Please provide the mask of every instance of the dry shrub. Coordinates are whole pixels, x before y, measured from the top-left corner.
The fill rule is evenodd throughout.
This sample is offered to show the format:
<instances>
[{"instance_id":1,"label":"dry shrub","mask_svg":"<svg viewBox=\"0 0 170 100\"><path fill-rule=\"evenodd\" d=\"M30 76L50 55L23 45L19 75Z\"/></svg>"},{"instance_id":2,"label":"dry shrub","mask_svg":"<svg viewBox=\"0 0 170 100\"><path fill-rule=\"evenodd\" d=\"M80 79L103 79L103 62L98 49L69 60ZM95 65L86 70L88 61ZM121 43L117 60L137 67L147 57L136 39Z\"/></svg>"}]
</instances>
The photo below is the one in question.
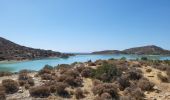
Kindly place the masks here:
<instances>
[{"instance_id":1,"label":"dry shrub","mask_svg":"<svg viewBox=\"0 0 170 100\"><path fill-rule=\"evenodd\" d=\"M94 69L89 68L85 68L83 71L82 69L81 76L86 78L91 77L92 77L93 72L91 71Z\"/></svg>"},{"instance_id":2,"label":"dry shrub","mask_svg":"<svg viewBox=\"0 0 170 100\"><path fill-rule=\"evenodd\" d=\"M143 100L144 96L144 92L139 88L137 88L132 91L131 92L131 97L135 99L136 100Z\"/></svg>"},{"instance_id":3,"label":"dry shrub","mask_svg":"<svg viewBox=\"0 0 170 100\"><path fill-rule=\"evenodd\" d=\"M97 65L101 65L105 63L107 63L107 61L105 60L96 60L95 63Z\"/></svg>"},{"instance_id":4,"label":"dry shrub","mask_svg":"<svg viewBox=\"0 0 170 100\"><path fill-rule=\"evenodd\" d=\"M50 91L49 87L43 86L37 86L39 87L34 87L29 90L31 96L34 97L38 98L38 97L42 98L46 98L46 97L50 96Z\"/></svg>"},{"instance_id":5,"label":"dry shrub","mask_svg":"<svg viewBox=\"0 0 170 100\"><path fill-rule=\"evenodd\" d=\"M22 69L24 70L20 70L19 73L19 74L23 74L24 73L28 74L30 71L26 69Z\"/></svg>"},{"instance_id":6,"label":"dry shrub","mask_svg":"<svg viewBox=\"0 0 170 100\"><path fill-rule=\"evenodd\" d=\"M18 81L20 86L24 86L26 84L30 84L30 86L34 86L34 82L33 78L28 75L28 72L30 71L26 70L22 70L19 72L19 76Z\"/></svg>"},{"instance_id":7,"label":"dry shrub","mask_svg":"<svg viewBox=\"0 0 170 100\"><path fill-rule=\"evenodd\" d=\"M34 77L39 77L39 74L35 74Z\"/></svg>"},{"instance_id":8,"label":"dry shrub","mask_svg":"<svg viewBox=\"0 0 170 100\"><path fill-rule=\"evenodd\" d=\"M30 88L30 84L26 84L24 85L26 90Z\"/></svg>"},{"instance_id":9,"label":"dry shrub","mask_svg":"<svg viewBox=\"0 0 170 100\"><path fill-rule=\"evenodd\" d=\"M127 71L129 66L127 66L117 65L117 68L122 71Z\"/></svg>"},{"instance_id":10,"label":"dry shrub","mask_svg":"<svg viewBox=\"0 0 170 100\"><path fill-rule=\"evenodd\" d=\"M130 84L128 76L123 75L119 78L117 79L119 80L117 80L119 84L119 88L120 90L124 90L126 88L130 86Z\"/></svg>"},{"instance_id":11,"label":"dry shrub","mask_svg":"<svg viewBox=\"0 0 170 100\"><path fill-rule=\"evenodd\" d=\"M170 79L170 67L168 67L166 71L167 74Z\"/></svg>"},{"instance_id":12,"label":"dry shrub","mask_svg":"<svg viewBox=\"0 0 170 100\"><path fill-rule=\"evenodd\" d=\"M15 93L19 90L19 86L17 82L11 79L6 79L2 81L2 84L5 88L5 92L9 94L11 94Z\"/></svg>"},{"instance_id":13,"label":"dry shrub","mask_svg":"<svg viewBox=\"0 0 170 100\"><path fill-rule=\"evenodd\" d=\"M102 93L101 95L101 99L104 100L112 100L112 97L109 93L105 92L107 93Z\"/></svg>"},{"instance_id":14,"label":"dry shrub","mask_svg":"<svg viewBox=\"0 0 170 100\"><path fill-rule=\"evenodd\" d=\"M82 85L83 79L82 81L81 77L77 77L75 78L71 76L67 76L65 80L63 81L66 83L71 86L76 87L82 86Z\"/></svg>"},{"instance_id":15,"label":"dry shrub","mask_svg":"<svg viewBox=\"0 0 170 100\"><path fill-rule=\"evenodd\" d=\"M6 100L5 88L1 85L0 86L0 100Z\"/></svg>"},{"instance_id":16,"label":"dry shrub","mask_svg":"<svg viewBox=\"0 0 170 100\"><path fill-rule=\"evenodd\" d=\"M6 100L6 96L5 92L1 91L0 92L0 100Z\"/></svg>"},{"instance_id":17,"label":"dry shrub","mask_svg":"<svg viewBox=\"0 0 170 100\"><path fill-rule=\"evenodd\" d=\"M82 90L80 89L82 88L77 88L75 92L75 95L76 99L81 99L85 97Z\"/></svg>"},{"instance_id":18,"label":"dry shrub","mask_svg":"<svg viewBox=\"0 0 170 100\"><path fill-rule=\"evenodd\" d=\"M57 69L61 69L59 70L67 68L71 68L71 65L67 64L60 64L55 68Z\"/></svg>"},{"instance_id":19,"label":"dry shrub","mask_svg":"<svg viewBox=\"0 0 170 100\"><path fill-rule=\"evenodd\" d=\"M163 82L168 82L168 78L165 76L164 76L160 73L157 74L158 79L162 81Z\"/></svg>"},{"instance_id":20,"label":"dry shrub","mask_svg":"<svg viewBox=\"0 0 170 100\"><path fill-rule=\"evenodd\" d=\"M55 67L58 71L59 69L60 74L62 74L69 70L71 67L72 69L71 65L65 64L60 64L62 65L57 65L59 66Z\"/></svg>"},{"instance_id":21,"label":"dry shrub","mask_svg":"<svg viewBox=\"0 0 170 100\"><path fill-rule=\"evenodd\" d=\"M126 98L124 99L122 98L121 100L143 100L144 98L144 93L140 88L136 87L130 87L126 88L124 92L128 93L126 94ZM130 98L131 99L129 99L129 98Z\"/></svg>"},{"instance_id":22,"label":"dry shrub","mask_svg":"<svg viewBox=\"0 0 170 100\"><path fill-rule=\"evenodd\" d=\"M44 73L51 74L51 72L52 72L54 68L52 66L46 65L45 66L42 70L39 71L39 75L46 74Z\"/></svg>"},{"instance_id":23,"label":"dry shrub","mask_svg":"<svg viewBox=\"0 0 170 100\"><path fill-rule=\"evenodd\" d=\"M50 91L51 93L55 93L57 90L56 86L55 85L51 85L50 87Z\"/></svg>"},{"instance_id":24,"label":"dry shrub","mask_svg":"<svg viewBox=\"0 0 170 100\"><path fill-rule=\"evenodd\" d=\"M32 86L36 85L35 84L33 78L30 78L27 80L29 85Z\"/></svg>"},{"instance_id":25,"label":"dry shrub","mask_svg":"<svg viewBox=\"0 0 170 100\"><path fill-rule=\"evenodd\" d=\"M85 64L80 64L77 68L76 66L76 70L80 73L86 68L84 65Z\"/></svg>"},{"instance_id":26,"label":"dry shrub","mask_svg":"<svg viewBox=\"0 0 170 100\"><path fill-rule=\"evenodd\" d=\"M73 78L79 77L79 72L78 71L74 69L69 69L71 70L66 71L64 74L68 76L75 77Z\"/></svg>"},{"instance_id":27,"label":"dry shrub","mask_svg":"<svg viewBox=\"0 0 170 100\"><path fill-rule=\"evenodd\" d=\"M141 70L139 70L135 68L131 69L130 70L128 73L129 78L132 80L138 80L142 78L144 76L140 73L142 73Z\"/></svg>"},{"instance_id":28,"label":"dry shrub","mask_svg":"<svg viewBox=\"0 0 170 100\"><path fill-rule=\"evenodd\" d=\"M90 62L89 61L88 66L96 66L96 64L92 62Z\"/></svg>"},{"instance_id":29,"label":"dry shrub","mask_svg":"<svg viewBox=\"0 0 170 100\"><path fill-rule=\"evenodd\" d=\"M28 73L20 73L19 76L18 80L28 80L28 77L29 79Z\"/></svg>"},{"instance_id":30,"label":"dry shrub","mask_svg":"<svg viewBox=\"0 0 170 100\"><path fill-rule=\"evenodd\" d=\"M138 68L136 67L141 67L141 65L139 64L132 64L132 67Z\"/></svg>"},{"instance_id":31,"label":"dry shrub","mask_svg":"<svg viewBox=\"0 0 170 100\"><path fill-rule=\"evenodd\" d=\"M13 74L10 72L5 72L1 71L0 73L0 77L7 76L11 76Z\"/></svg>"},{"instance_id":32,"label":"dry shrub","mask_svg":"<svg viewBox=\"0 0 170 100\"><path fill-rule=\"evenodd\" d=\"M139 80L138 84L137 84L139 88L140 88L145 91L149 91L153 90L154 84L152 82L148 82L150 81L146 79L143 79Z\"/></svg>"},{"instance_id":33,"label":"dry shrub","mask_svg":"<svg viewBox=\"0 0 170 100\"><path fill-rule=\"evenodd\" d=\"M96 86L103 83L103 82L97 79L94 79L92 82L94 87L95 86Z\"/></svg>"},{"instance_id":34,"label":"dry shrub","mask_svg":"<svg viewBox=\"0 0 170 100\"><path fill-rule=\"evenodd\" d=\"M24 86L27 82L26 80L18 80L18 82L20 86Z\"/></svg>"},{"instance_id":35,"label":"dry shrub","mask_svg":"<svg viewBox=\"0 0 170 100\"><path fill-rule=\"evenodd\" d=\"M121 95L120 100L132 100L132 97L128 96L122 96Z\"/></svg>"},{"instance_id":36,"label":"dry shrub","mask_svg":"<svg viewBox=\"0 0 170 100\"><path fill-rule=\"evenodd\" d=\"M65 98L71 97L70 96L68 92L69 91L64 90L66 89L67 86L68 88L68 85L62 82L57 82L59 83L56 83L55 87L56 85L56 91L57 95L61 96Z\"/></svg>"},{"instance_id":37,"label":"dry shrub","mask_svg":"<svg viewBox=\"0 0 170 100\"><path fill-rule=\"evenodd\" d=\"M51 74L50 74L45 73L41 75L41 79L44 80L52 80L53 78Z\"/></svg>"},{"instance_id":38,"label":"dry shrub","mask_svg":"<svg viewBox=\"0 0 170 100\"><path fill-rule=\"evenodd\" d=\"M169 66L165 65L154 65L153 67L162 71L166 71Z\"/></svg>"},{"instance_id":39,"label":"dry shrub","mask_svg":"<svg viewBox=\"0 0 170 100\"><path fill-rule=\"evenodd\" d=\"M82 86L82 82L83 82L82 78L80 76L79 72L75 69L72 69L68 70L60 76L55 79L59 82L63 82L71 86L75 87Z\"/></svg>"},{"instance_id":40,"label":"dry shrub","mask_svg":"<svg viewBox=\"0 0 170 100\"><path fill-rule=\"evenodd\" d=\"M63 82L67 77L67 76L63 74L55 79L59 82Z\"/></svg>"},{"instance_id":41,"label":"dry shrub","mask_svg":"<svg viewBox=\"0 0 170 100\"><path fill-rule=\"evenodd\" d=\"M104 84L100 84L98 85L93 87L92 92L93 90L94 95L99 95L100 97L103 93L107 93L111 95L112 99L117 99L119 97L118 94L117 86L115 84L107 83L102 83Z\"/></svg>"},{"instance_id":42,"label":"dry shrub","mask_svg":"<svg viewBox=\"0 0 170 100\"><path fill-rule=\"evenodd\" d=\"M93 99L95 100L104 100L99 96L98 96Z\"/></svg>"}]
</instances>

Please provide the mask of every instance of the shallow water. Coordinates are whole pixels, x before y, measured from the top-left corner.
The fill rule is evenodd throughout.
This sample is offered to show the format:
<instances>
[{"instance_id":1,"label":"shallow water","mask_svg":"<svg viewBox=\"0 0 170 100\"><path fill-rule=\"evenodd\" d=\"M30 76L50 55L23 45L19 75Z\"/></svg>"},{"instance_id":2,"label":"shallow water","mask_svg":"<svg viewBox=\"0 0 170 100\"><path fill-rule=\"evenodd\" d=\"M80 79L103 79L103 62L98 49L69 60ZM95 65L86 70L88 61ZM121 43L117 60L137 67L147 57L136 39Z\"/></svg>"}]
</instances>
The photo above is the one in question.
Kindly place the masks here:
<instances>
[{"instance_id":1,"label":"shallow water","mask_svg":"<svg viewBox=\"0 0 170 100\"><path fill-rule=\"evenodd\" d=\"M44 65L48 64L49 65L55 66L59 64L70 64L74 62L85 62L89 60L95 61L96 60L101 59L106 60L112 58L119 59L123 57L126 57L128 59L135 59L140 58L143 56L131 55L115 54L110 54L108 55L80 55L72 56L66 59L62 58L50 58L38 60L25 61L21 62L16 62L10 63L12 62L6 63L0 63L0 71L8 71L15 72L19 71L23 69L33 70L37 71L44 67ZM146 56L151 59L168 60L166 59L170 60L170 56L161 56L149 55L151 56Z\"/></svg>"}]
</instances>

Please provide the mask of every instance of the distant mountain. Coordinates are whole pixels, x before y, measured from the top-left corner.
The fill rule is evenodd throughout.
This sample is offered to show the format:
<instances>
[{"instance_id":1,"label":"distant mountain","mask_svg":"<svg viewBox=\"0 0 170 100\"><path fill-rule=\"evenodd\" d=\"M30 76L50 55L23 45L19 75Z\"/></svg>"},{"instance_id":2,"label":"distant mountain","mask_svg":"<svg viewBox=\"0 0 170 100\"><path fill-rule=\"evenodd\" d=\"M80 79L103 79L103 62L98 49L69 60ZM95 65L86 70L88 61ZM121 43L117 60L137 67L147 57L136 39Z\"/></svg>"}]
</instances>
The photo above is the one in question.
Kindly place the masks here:
<instances>
[{"instance_id":1,"label":"distant mountain","mask_svg":"<svg viewBox=\"0 0 170 100\"><path fill-rule=\"evenodd\" d=\"M112 50L108 50L102 51L94 52L91 54L131 54L146 55L170 55L170 51L168 50L166 50L160 47L153 45L149 45L147 46L138 47L122 50L124 51Z\"/></svg>"},{"instance_id":2,"label":"distant mountain","mask_svg":"<svg viewBox=\"0 0 170 100\"><path fill-rule=\"evenodd\" d=\"M0 38L0 61L5 60L26 60L37 59L49 57L68 57L69 55L70 54L65 54L58 52L56 52L49 50L36 49L32 48L19 45L8 40L1 37Z\"/></svg>"},{"instance_id":3,"label":"distant mountain","mask_svg":"<svg viewBox=\"0 0 170 100\"><path fill-rule=\"evenodd\" d=\"M115 50L103 50L105 51L100 51L92 52L92 54L121 54L122 52L123 51Z\"/></svg>"}]
</instances>

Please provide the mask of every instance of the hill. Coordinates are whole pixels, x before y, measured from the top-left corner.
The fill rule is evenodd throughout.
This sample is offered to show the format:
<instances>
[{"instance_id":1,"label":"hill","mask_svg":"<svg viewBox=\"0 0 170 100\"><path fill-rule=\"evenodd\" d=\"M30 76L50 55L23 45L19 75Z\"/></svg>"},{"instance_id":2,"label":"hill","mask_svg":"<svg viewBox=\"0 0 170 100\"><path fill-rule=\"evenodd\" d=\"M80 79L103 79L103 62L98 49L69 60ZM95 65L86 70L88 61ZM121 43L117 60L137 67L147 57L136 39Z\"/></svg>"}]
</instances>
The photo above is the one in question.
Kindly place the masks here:
<instances>
[{"instance_id":1,"label":"hill","mask_svg":"<svg viewBox=\"0 0 170 100\"><path fill-rule=\"evenodd\" d=\"M108 50L102 51L94 52L91 54L131 54L146 55L170 55L170 51L168 50L166 50L160 47L153 45L149 45L147 46L138 47L122 50L124 51L112 50Z\"/></svg>"},{"instance_id":2,"label":"hill","mask_svg":"<svg viewBox=\"0 0 170 100\"><path fill-rule=\"evenodd\" d=\"M37 59L49 57L66 57L70 56L68 54L64 54L59 52L56 52L49 50L36 49L28 47L22 46L13 42L10 41L4 38L0 37L0 61L5 60L26 60Z\"/></svg>"},{"instance_id":3,"label":"hill","mask_svg":"<svg viewBox=\"0 0 170 100\"><path fill-rule=\"evenodd\" d=\"M121 54L122 52L123 51L115 50L103 50L105 51L100 51L92 52L92 54Z\"/></svg>"},{"instance_id":4,"label":"hill","mask_svg":"<svg viewBox=\"0 0 170 100\"><path fill-rule=\"evenodd\" d=\"M144 55L142 54L151 55L169 55L170 53L170 51L164 49L160 47L153 45L148 45L150 46L145 46L133 48L127 49L122 51L128 54L135 54Z\"/></svg>"}]
</instances>

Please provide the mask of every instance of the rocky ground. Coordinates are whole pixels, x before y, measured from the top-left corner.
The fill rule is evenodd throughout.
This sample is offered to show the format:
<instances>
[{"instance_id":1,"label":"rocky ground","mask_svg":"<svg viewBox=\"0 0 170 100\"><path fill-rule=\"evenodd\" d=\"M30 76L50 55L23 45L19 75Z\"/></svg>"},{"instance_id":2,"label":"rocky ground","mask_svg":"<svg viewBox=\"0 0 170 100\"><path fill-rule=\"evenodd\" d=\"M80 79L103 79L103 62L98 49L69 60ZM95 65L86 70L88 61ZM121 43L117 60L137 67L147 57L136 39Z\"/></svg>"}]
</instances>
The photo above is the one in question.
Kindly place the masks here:
<instances>
[{"instance_id":1,"label":"rocky ground","mask_svg":"<svg viewBox=\"0 0 170 100\"><path fill-rule=\"evenodd\" d=\"M6 93L6 99L9 100L75 100L79 99L84 100L115 100L113 99L120 100L170 100L170 88L169 77L167 73L167 69L160 69L160 67L155 67L155 65L165 67L165 63L163 62L159 62L162 63L158 65L150 61L130 61L112 60L104 61L101 60L94 62L78 63L70 65L68 65L58 66L58 68L54 68L50 73L51 76L47 74L49 70L42 70L38 72L31 72L26 75L32 78L34 82L34 86L30 86L29 89L26 89L25 86L19 86L17 92L10 94ZM80 72L80 76L74 77L72 81L76 81L74 80L80 77L82 81L77 81L75 82L80 82L80 84L76 83L72 85L67 81L65 79L69 77L69 76L67 76L62 79L61 76L66 75L67 71L74 70L80 70L81 66L84 70L87 68L98 69L100 65L101 67L103 62L106 62L110 64L117 64L117 67L127 67L127 69L123 71L122 69L122 74L121 76L117 76L116 80L110 80L106 82L105 79L95 77L88 76L91 75L88 71L84 71L88 73L82 74L82 69ZM57 85L58 83L56 82L63 82L63 84L67 82L68 82L69 86L63 89L67 91L70 97L64 97L58 94L56 96L56 90L55 93L51 93L47 96L42 96L38 94L39 97L31 95L30 94L30 89L39 86L45 86L50 87L51 83L55 81ZM140 84L139 82L143 80L142 78L135 80L127 79L130 81L130 85L125 87L125 89L122 90L120 85L120 81L116 81L123 75L128 75L129 71L133 69L133 68L141 70L142 76L143 78L147 78L148 81L142 85L142 87L138 86L141 91L138 96L138 92L137 91L135 95L133 94L129 94L125 92L125 91L129 90L127 88L132 88L133 85L137 86L136 84ZM105 91L103 94L95 94L95 91L93 91L94 87L98 85L99 83L102 84L108 83L111 84L115 84L118 86L116 90L118 97L111 96L110 91L108 90L102 90ZM0 84L2 84L2 81L6 79L11 79L17 81L19 85L19 75L21 74L12 74L14 75L0 77ZM149 89L142 90L143 87L149 87L145 84L149 84L151 83L155 85L150 86ZM161 80L158 74L161 74L166 79L162 80ZM78 88L80 88L82 92L76 92ZM66 66L71 66L71 68L67 68ZM55 76L55 78L50 77L52 76ZM100 81L97 85L97 83L100 79ZM70 76L74 73L69 74ZM136 90L131 89L135 92ZM76 73L75 72L74 75L76 75ZM96 81L95 85L94 81ZM66 81L60 81L64 80ZM95 80L97 79L98 81Z\"/></svg>"}]
</instances>

